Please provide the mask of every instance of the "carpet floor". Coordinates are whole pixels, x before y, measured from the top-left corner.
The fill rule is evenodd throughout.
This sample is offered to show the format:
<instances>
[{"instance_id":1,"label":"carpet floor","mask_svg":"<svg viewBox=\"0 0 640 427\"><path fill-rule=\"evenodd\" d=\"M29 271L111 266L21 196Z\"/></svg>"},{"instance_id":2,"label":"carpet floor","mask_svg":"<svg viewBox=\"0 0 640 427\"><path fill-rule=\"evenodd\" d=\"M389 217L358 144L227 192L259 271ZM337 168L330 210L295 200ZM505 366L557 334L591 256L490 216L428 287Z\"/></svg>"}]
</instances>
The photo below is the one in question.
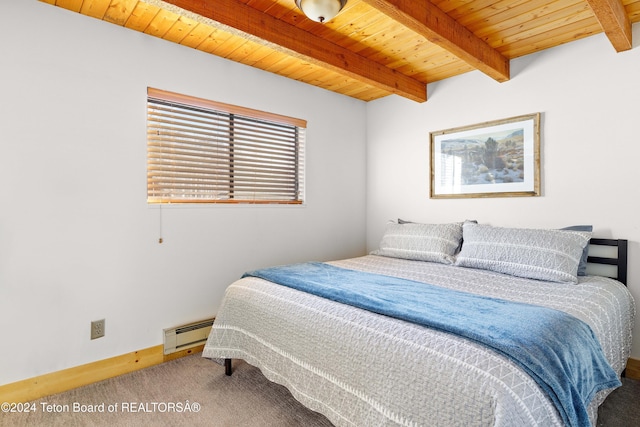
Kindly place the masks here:
<instances>
[{"instance_id":1,"label":"carpet floor","mask_svg":"<svg viewBox=\"0 0 640 427\"><path fill-rule=\"evenodd\" d=\"M224 367L197 354L37 400L31 403L32 413L0 413L0 426L24 427L43 426L143 426L270 427L304 426L315 427L328 427L332 425L325 417L304 407L293 398L286 388L268 381L257 368L240 361L234 361L234 374L230 377L224 376ZM598 427L640 427L640 382L623 378L623 386L612 393L600 408Z\"/></svg>"}]
</instances>

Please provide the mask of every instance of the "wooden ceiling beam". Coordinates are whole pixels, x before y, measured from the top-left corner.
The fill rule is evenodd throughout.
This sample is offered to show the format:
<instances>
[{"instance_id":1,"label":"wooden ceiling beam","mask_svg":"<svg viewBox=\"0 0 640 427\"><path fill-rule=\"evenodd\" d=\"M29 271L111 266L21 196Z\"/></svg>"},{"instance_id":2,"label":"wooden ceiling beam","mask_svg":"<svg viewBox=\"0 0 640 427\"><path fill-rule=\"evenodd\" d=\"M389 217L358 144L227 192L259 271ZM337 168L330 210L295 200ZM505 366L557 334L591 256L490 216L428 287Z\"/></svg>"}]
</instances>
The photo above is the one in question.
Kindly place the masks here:
<instances>
[{"instance_id":1,"label":"wooden ceiling beam","mask_svg":"<svg viewBox=\"0 0 640 427\"><path fill-rule=\"evenodd\" d=\"M632 34L631 23L624 6L620 0L587 0L603 30L617 52L625 51L632 49Z\"/></svg>"},{"instance_id":2,"label":"wooden ceiling beam","mask_svg":"<svg viewBox=\"0 0 640 427\"><path fill-rule=\"evenodd\" d=\"M396 21L426 38L430 42L438 45L487 75L500 82L510 80L510 67L509 60L436 6L427 0L363 0L363 1Z\"/></svg>"},{"instance_id":3,"label":"wooden ceiling beam","mask_svg":"<svg viewBox=\"0 0 640 427\"><path fill-rule=\"evenodd\" d=\"M426 84L359 55L351 51L251 7L236 0L164 0L163 3L169 4L223 25L260 44L268 46L276 50L353 78L372 86L418 102L427 101Z\"/></svg>"}]
</instances>

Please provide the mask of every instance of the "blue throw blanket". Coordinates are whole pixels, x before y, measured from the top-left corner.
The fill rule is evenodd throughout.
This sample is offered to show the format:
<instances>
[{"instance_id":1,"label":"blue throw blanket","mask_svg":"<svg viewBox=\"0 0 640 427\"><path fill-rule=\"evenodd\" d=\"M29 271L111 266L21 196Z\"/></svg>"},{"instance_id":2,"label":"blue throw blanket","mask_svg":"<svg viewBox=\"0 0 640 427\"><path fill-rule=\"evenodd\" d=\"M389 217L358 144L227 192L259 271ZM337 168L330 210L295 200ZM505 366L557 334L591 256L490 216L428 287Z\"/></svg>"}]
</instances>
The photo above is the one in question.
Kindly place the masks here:
<instances>
[{"instance_id":1,"label":"blue throw blanket","mask_svg":"<svg viewBox=\"0 0 640 427\"><path fill-rule=\"evenodd\" d=\"M496 299L448 289L405 279L345 269L322 263L305 263L264 269L246 273L243 277L252 276L374 312L462 336L483 344L507 356L525 370L551 398L566 425L585 427L591 425L586 408L593 397L600 390L620 386L621 382L607 361L597 339L588 325L575 317L560 311L539 306Z\"/></svg>"}]
</instances>

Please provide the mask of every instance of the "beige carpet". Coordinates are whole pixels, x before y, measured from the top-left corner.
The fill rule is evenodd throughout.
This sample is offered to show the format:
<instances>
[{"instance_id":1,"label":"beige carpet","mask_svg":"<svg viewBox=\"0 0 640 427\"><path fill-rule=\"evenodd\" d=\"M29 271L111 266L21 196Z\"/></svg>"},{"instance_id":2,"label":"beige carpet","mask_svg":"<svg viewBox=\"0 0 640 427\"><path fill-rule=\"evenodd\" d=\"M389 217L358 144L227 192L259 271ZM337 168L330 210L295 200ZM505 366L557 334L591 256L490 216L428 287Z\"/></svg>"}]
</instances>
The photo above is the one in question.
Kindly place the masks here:
<instances>
[{"instance_id":1,"label":"beige carpet","mask_svg":"<svg viewBox=\"0 0 640 427\"><path fill-rule=\"evenodd\" d=\"M209 427L228 426L278 426L332 426L325 417L307 409L297 402L284 387L277 385L266 380L259 370L241 361L234 361L234 375L226 377L222 366L198 354L31 402L36 412L26 414L0 413L0 426L205 426ZM640 427L640 382L625 379L623 388L617 390L607 399L600 412L599 427ZM73 412L92 409L105 412Z\"/></svg>"},{"instance_id":2,"label":"beige carpet","mask_svg":"<svg viewBox=\"0 0 640 427\"><path fill-rule=\"evenodd\" d=\"M322 415L307 409L297 402L284 387L271 383L255 368L241 361L234 361L234 374L230 377L225 376L222 366L197 354L35 401L36 412L27 414L0 413L0 426L205 426L209 427L238 426L332 426ZM104 403L104 413L74 412L74 405L100 405ZM56 413L45 413L48 408L63 411ZM179 404L186 408L190 410L178 412Z\"/></svg>"}]
</instances>

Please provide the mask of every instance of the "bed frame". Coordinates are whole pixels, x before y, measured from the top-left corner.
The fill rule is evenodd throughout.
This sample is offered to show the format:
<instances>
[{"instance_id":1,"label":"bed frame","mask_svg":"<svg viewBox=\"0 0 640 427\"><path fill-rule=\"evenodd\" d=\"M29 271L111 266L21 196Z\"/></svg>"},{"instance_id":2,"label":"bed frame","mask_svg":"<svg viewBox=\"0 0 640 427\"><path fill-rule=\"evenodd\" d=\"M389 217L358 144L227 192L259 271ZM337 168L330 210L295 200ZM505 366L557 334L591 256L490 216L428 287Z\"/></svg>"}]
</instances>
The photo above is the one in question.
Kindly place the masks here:
<instances>
[{"instance_id":1,"label":"bed frame","mask_svg":"<svg viewBox=\"0 0 640 427\"><path fill-rule=\"evenodd\" d=\"M592 238L590 241L590 249L594 247L612 247L616 249L610 256L596 256L589 255L588 260L588 264L614 266L616 271L616 275L611 275L607 274L606 277L614 278L626 286L627 284L627 269L628 247L628 240L624 239L612 239Z\"/></svg>"},{"instance_id":2,"label":"bed frame","mask_svg":"<svg viewBox=\"0 0 640 427\"><path fill-rule=\"evenodd\" d=\"M607 253L608 256L593 255L589 255L586 263L594 265L614 266L616 274L602 274L603 276L615 279L627 286L627 260L628 240L624 239L612 239L592 238L589 245L591 250L592 247L602 247L615 248L612 252ZM225 373L228 377L232 375L232 359L224 359Z\"/></svg>"}]
</instances>

